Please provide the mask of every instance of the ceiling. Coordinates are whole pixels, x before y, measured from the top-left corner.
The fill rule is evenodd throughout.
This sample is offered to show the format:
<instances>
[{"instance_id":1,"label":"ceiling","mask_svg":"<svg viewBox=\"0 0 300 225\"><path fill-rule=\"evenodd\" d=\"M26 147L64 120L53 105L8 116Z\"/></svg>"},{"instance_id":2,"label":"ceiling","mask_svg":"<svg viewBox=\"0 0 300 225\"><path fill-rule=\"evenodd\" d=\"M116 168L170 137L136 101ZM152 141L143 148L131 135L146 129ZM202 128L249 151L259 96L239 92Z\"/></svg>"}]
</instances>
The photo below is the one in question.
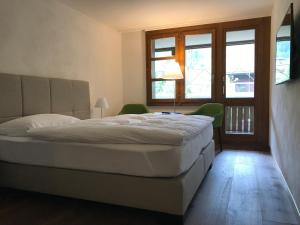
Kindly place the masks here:
<instances>
[{"instance_id":1,"label":"ceiling","mask_svg":"<svg viewBox=\"0 0 300 225\"><path fill-rule=\"evenodd\" d=\"M58 0L64 3L99 21L120 31L152 30L154 29L193 25L249 18L266 16L270 16L272 9L274 0Z\"/></svg>"}]
</instances>

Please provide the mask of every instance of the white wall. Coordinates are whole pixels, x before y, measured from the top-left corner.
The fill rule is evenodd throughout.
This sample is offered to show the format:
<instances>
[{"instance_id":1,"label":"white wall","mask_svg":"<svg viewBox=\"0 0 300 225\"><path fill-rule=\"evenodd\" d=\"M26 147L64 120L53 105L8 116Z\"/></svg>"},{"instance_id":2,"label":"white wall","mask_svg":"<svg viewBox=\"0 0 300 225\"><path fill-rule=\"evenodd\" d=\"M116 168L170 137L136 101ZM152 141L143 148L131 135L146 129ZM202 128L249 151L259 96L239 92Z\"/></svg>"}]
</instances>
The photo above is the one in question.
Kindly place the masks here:
<instances>
[{"instance_id":1,"label":"white wall","mask_svg":"<svg viewBox=\"0 0 300 225\"><path fill-rule=\"evenodd\" d=\"M270 144L273 155L280 167L291 191L297 203L298 207L300 206L300 181L299 177L300 171L300 107L299 101L300 93L300 79L287 84L275 85L275 52L276 48L275 41L277 31L286 12L292 0L276 0L274 6L272 14L271 53L271 62L272 66L271 69L271 87L270 122ZM300 0L294 0L295 17L299 22L300 16ZM300 54L300 49L298 51Z\"/></svg>"},{"instance_id":2,"label":"white wall","mask_svg":"<svg viewBox=\"0 0 300 225\"><path fill-rule=\"evenodd\" d=\"M114 30L97 22L61 3L51 0L0 0L0 72L48 77L55 77L85 80L90 82L91 94L91 102L93 107L96 98L100 96L106 96L110 104L110 109L106 110L106 114L114 114L118 112L123 103L122 59L121 54L121 34Z\"/></svg>"},{"instance_id":3,"label":"white wall","mask_svg":"<svg viewBox=\"0 0 300 225\"><path fill-rule=\"evenodd\" d=\"M140 31L136 32L124 33L122 35L122 64L124 83L123 81L124 88L123 86L124 103L146 103L146 77L145 70L146 72L145 45L145 31Z\"/></svg>"}]
</instances>

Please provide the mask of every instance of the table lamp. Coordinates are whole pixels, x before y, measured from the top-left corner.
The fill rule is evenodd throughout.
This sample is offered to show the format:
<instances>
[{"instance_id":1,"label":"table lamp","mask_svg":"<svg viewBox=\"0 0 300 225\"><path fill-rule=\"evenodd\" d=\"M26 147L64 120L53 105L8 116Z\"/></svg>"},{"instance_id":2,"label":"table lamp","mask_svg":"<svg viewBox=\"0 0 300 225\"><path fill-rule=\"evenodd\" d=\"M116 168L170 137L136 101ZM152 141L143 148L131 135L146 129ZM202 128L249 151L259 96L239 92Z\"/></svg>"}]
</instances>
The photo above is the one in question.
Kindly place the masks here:
<instances>
[{"instance_id":1,"label":"table lamp","mask_svg":"<svg viewBox=\"0 0 300 225\"><path fill-rule=\"evenodd\" d=\"M168 63L164 70L164 76L163 74L162 79L167 80L172 80L176 81L176 80L184 78L181 70L180 67L179 63L174 61L170 61L172 62ZM176 83L175 81L174 93L174 99L173 110L175 113L176 91Z\"/></svg>"},{"instance_id":2,"label":"table lamp","mask_svg":"<svg viewBox=\"0 0 300 225\"><path fill-rule=\"evenodd\" d=\"M109 105L106 98L105 97L101 97L97 99L95 106L95 108L101 108L101 119L102 117L103 109L105 109L109 108Z\"/></svg>"}]
</instances>

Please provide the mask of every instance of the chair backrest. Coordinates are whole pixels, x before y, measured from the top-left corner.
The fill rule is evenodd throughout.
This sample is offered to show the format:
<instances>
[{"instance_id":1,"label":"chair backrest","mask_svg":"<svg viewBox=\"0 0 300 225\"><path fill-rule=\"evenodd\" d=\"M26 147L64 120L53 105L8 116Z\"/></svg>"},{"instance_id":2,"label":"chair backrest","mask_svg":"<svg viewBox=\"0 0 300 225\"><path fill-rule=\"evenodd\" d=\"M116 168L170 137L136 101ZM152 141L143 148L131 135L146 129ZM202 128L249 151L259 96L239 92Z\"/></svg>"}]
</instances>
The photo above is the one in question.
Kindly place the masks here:
<instances>
[{"instance_id":1,"label":"chair backrest","mask_svg":"<svg viewBox=\"0 0 300 225\"><path fill-rule=\"evenodd\" d=\"M201 106L195 111L189 114L190 115L204 115L214 117L215 120L214 120L213 124L214 128L217 128L222 126L224 114L224 105L220 103L206 103Z\"/></svg>"},{"instance_id":2,"label":"chair backrest","mask_svg":"<svg viewBox=\"0 0 300 225\"><path fill-rule=\"evenodd\" d=\"M119 115L126 114L140 114L149 113L149 109L143 104L128 104L124 105L122 109L119 113Z\"/></svg>"}]
</instances>

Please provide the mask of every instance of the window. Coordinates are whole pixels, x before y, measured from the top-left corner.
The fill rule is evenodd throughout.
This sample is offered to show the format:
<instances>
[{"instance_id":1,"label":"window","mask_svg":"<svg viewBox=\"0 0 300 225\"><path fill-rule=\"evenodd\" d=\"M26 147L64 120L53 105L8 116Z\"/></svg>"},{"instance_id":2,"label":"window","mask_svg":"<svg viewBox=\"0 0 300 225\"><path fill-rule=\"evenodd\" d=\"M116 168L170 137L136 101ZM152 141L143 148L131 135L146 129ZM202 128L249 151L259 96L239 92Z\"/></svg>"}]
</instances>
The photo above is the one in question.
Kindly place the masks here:
<instances>
[{"instance_id":1,"label":"window","mask_svg":"<svg viewBox=\"0 0 300 225\"><path fill-rule=\"evenodd\" d=\"M190 105L202 102L207 102L212 100L213 92L212 84L214 67L213 69L213 61L214 29L210 29L206 31L199 30L190 32L176 32L172 34L162 34L147 38L147 69L148 77L147 82L148 92L147 97L148 101L148 105L172 105L175 98L177 104ZM180 64L184 76L184 80L164 80L163 77L168 64L175 61Z\"/></svg>"},{"instance_id":2,"label":"window","mask_svg":"<svg viewBox=\"0 0 300 225\"><path fill-rule=\"evenodd\" d=\"M186 35L185 38L185 99L210 99L212 96L212 42L212 34L197 34L195 35Z\"/></svg>"},{"instance_id":3,"label":"window","mask_svg":"<svg viewBox=\"0 0 300 225\"><path fill-rule=\"evenodd\" d=\"M151 98L155 100L166 99L175 99L175 81L169 80L163 80L162 78L164 74L164 70L170 62L175 61L176 45L176 37L168 37L166 38L159 38L151 40L151 91L152 95Z\"/></svg>"},{"instance_id":4,"label":"window","mask_svg":"<svg viewBox=\"0 0 300 225\"><path fill-rule=\"evenodd\" d=\"M253 145L257 151L259 146L268 146L269 114L268 110L269 100L270 44L270 17L261 18L204 25L152 31L146 32L147 105L152 106L172 106L175 99L177 106L199 106L205 103L214 102L220 102L224 104L224 121L222 132L224 143L233 146L246 146ZM179 64L184 77L180 80L164 80L163 76L168 65L176 60ZM279 49L285 59L284 50L288 47L283 36Z\"/></svg>"}]
</instances>

